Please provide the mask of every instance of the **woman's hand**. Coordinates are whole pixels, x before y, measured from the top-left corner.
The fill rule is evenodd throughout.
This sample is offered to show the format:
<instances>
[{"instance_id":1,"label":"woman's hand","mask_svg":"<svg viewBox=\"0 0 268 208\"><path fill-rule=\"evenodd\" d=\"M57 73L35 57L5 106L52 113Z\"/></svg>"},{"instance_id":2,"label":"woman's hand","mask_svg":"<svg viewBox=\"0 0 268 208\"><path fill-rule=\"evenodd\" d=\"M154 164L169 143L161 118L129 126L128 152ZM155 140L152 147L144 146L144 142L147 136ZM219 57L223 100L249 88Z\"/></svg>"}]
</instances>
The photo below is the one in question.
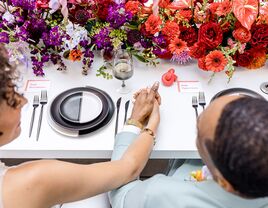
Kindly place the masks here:
<instances>
[{"instance_id":1,"label":"woman's hand","mask_svg":"<svg viewBox=\"0 0 268 208\"><path fill-rule=\"evenodd\" d=\"M131 116L130 118L140 122L144 126L148 118L151 114L153 110L155 101L159 102L160 104L161 100L161 99L158 93L159 83L160 82L155 82L153 86L150 88L140 90L139 92L134 95L135 101Z\"/></svg>"}]
</instances>

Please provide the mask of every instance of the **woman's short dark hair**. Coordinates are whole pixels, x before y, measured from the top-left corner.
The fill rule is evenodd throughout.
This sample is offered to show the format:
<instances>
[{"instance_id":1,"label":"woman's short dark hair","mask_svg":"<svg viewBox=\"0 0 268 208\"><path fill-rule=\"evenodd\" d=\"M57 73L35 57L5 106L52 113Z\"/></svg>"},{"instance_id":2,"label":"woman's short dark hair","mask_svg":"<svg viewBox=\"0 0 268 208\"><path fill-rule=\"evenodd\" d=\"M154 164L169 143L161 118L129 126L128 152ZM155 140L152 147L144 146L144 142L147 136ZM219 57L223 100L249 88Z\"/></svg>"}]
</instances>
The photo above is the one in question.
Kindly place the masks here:
<instances>
[{"instance_id":1,"label":"woman's short dark hair","mask_svg":"<svg viewBox=\"0 0 268 208\"><path fill-rule=\"evenodd\" d=\"M215 165L228 182L233 186L235 190L248 197L253 197L255 198L268 196L268 103L267 101L250 97L242 97L226 105L221 115L217 125L213 142L208 145L208 150Z\"/></svg>"},{"instance_id":2,"label":"woman's short dark hair","mask_svg":"<svg viewBox=\"0 0 268 208\"><path fill-rule=\"evenodd\" d=\"M20 96L16 91L16 86L15 82L18 78L18 74L15 68L10 65L7 52L3 45L1 43L0 45L0 104L4 101L6 101L9 106L14 107L14 108L20 104L20 99L17 98Z\"/></svg>"}]
</instances>

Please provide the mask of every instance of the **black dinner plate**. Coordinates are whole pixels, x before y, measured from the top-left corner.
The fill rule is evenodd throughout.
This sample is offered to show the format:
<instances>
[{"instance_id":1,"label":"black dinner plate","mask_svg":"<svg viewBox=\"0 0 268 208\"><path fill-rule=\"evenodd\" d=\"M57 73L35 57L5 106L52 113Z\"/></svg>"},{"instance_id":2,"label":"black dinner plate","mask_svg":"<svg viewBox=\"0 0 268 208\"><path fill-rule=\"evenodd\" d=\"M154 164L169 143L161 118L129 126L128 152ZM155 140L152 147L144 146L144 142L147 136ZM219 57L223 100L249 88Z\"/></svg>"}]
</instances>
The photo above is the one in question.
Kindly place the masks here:
<instances>
[{"instance_id":1,"label":"black dinner plate","mask_svg":"<svg viewBox=\"0 0 268 208\"><path fill-rule=\"evenodd\" d=\"M103 108L103 102L107 100L101 100L98 95L94 93L85 91L79 91L72 94L69 94L62 99L59 109L60 116L66 121L68 122L80 124L88 123L94 120L99 117L102 112Z\"/></svg>"},{"instance_id":2,"label":"black dinner plate","mask_svg":"<svg viewBox=\"0 0 268 208\"><path fill-rule=\"evenodd\" d=\"M50 105L49 112L49 121L52 128L61 133L65 135L69 136L78 137L76 136L87 134L97 130L105 126L110 121L113 116L115 108L114 104L110 96L105 92L99 89L92 87L80 87L76 88L73 88L63 92L54 98ZM99 97L102 103L103 109L99 116L95 119L89 122L85 123L77 123L71 122L67 120L62 117L59 110L62 102L70 95L78 92L89 92L94 94Z\"/></svg>"},{"instance_id":3,"label":"black dinner plate","mask_svg":"<svg viewBox=\"0 0 268 208\"><path fill-rule=\"evenodd\" d=\"M215 100L215 99L225 95L240 95L252 97L262 99L266 99L258 93L252 90L244 88L229 88L231 89L226 89L219 92L212 97L211 101Z\"/></svg>"}]
</instances>

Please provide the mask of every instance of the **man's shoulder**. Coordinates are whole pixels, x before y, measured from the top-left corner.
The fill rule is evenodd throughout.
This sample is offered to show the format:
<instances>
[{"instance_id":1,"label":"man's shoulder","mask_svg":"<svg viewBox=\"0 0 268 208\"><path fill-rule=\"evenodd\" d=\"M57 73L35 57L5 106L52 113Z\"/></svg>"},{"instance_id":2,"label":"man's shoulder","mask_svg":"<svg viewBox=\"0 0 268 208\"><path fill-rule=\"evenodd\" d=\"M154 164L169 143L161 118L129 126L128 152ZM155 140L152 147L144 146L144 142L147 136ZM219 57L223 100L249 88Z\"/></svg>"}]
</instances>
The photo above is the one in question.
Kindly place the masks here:
<instances>
[{"instance_id":1,"label":"man's shoulder","mask_svg":"<svg viewBox=\"0 0 268 208\"><path fill-rule=\"evenodd\" d=\"M164 176L165 175L156 175L149 180L152 180L149 187L147 187L146 196L147 194L147 204L152 204L148 207L163 207L167 208L176 207L188 207L189 204L193 206L196 205L199 207L204 207L208 208L213 207L213 208L222 207L220 203L216 200L212 198L209 194L200 189L197 182L189 181L178 180L177 178Z\"/></svg>"},{"instance_id":2,"label":"man's shoulder","mask_svg":"<svg viewBox=\"0 0 268 208\"><path fill-rule=\"evenodd\" d=\"M146 193L147 197L146 198L145 207L152 207L156 208L160 207L171 208L199 207L214 208L219 208L234 207L238 208L242 207L244 208L251 207L262 207L266 204L268 204L268 198L262 199L247 200L227 192L219 186L216 182L212 180L201 182L197 182L184 180L180 180L175 177L170 177L163 175L156 175L149 180L151 180L150 184L147 188Z\"/></svg>"}]
</instances>

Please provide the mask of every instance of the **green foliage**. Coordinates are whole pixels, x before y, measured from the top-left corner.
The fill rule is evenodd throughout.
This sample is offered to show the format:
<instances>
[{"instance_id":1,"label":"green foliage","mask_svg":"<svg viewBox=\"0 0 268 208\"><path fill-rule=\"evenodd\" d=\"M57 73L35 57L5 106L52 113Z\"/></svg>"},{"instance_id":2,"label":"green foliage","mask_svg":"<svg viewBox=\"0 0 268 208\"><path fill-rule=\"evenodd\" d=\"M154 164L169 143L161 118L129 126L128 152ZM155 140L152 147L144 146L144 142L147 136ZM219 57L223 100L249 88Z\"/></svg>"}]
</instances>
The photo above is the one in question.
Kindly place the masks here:
<instances>
[{"instance_id":1,"label":"green foliage","mask_svg":"<svg viewBox=\"0 0 268 208\"><path fill-rule=\"evenodd\" d=\"M107 73L108 67L107 69L106 65L104 65L100 67L97 71L96 77L97 76L98 77L102 77L108 80L112 79L113 77L108 71Z\"/></svg>"},{"instance_id":2,"label":"green foliage","mask_svg":"<svg viewBox=\"0 0 268 208\"><path fill-rule=\"evenodd\" d=\"M112 44L115 50L119 48L126 40L127 42L127 34L125 30L121 29L116 29L112 30L110 34L109 35L109 36L111 39Z\"/></svg>"}]
</instances>

